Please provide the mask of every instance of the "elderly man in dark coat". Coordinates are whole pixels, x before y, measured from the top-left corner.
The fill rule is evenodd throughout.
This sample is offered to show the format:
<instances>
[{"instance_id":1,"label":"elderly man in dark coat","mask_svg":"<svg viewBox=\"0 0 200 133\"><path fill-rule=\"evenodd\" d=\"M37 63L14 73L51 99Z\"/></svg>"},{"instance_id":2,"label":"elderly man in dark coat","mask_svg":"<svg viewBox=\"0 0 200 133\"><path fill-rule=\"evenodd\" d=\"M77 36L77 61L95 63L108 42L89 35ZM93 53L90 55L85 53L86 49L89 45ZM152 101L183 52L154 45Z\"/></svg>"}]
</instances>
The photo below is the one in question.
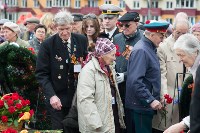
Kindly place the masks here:
<instances>
[{"instance_id":1,"label":"elderly man in dark coat","mask_svg":"<svg viewBox=\"0 0 200 133\"><path fill-rule=\"evenodd\" d=\"M133 48L128 63L127 72L126 93L125 104L126 108L131 109L131 115L126 117L130 117L134 124L133 128L135 128L134 132L139 133L152 133L152 121L155 110L161 109L162 105L159 101L160 99L161 79L161 75L159 62L158 58L156 54L156 49L163 40L164 38L164 34L169 25L168 23L163 23L159 22L155 21L148 21L144 26L146 29L143 36L140 41L137 42Z\"/></svg>"},{"instance_id":2,"label":"elderly man in dark coat","mask_svg":"<svg viewBox=\"0 0 200 133\"><path fill-rule=\"evenodd\" d=\"M71 33L72 29L73 18L71 14L64 10L62 10L56 14L54 19L57 29L58 33L50 37L44 41L41 45L38 55L36 67L36 77L43 89L48 109L51 115L52 129L63 129L62 121L68 113L71 106L73 97L76 89L75 85L76 83L76 78L74 74L80 71L80 65L82 61L86 56L87 52L86 47L87 49L87 42L86 37L80 34Z\"/></svg>"},{"instance_id":3,"label":"elderly man in dark coat","mask_svg":"<svg viewBox=\"0 0 200 133\"><path fill-rule=\"evenodd\" d=\"M118 73L117 80L118 85L121 97L122 97L123 103L125 103L125 94L126 86L127 68L128 58L131 51L131 47L132 49L136 43L140 40L143 35L143 31L142 31L138 29L138 25L140 18L138 13L136 12L128 12L122 16L118 21L120 22L121 30L122 28L123 32L116 35L115 36L113 40L113 43L119 46L119 52L122 54L116 58L116 72ZM131 122L130 117L128 118L125 114L126 120L127 132L132 132L132 126ZM126 111L125 109L126 114L130 113L129 112L128 108Z\"/></svg>"}]
</instances>

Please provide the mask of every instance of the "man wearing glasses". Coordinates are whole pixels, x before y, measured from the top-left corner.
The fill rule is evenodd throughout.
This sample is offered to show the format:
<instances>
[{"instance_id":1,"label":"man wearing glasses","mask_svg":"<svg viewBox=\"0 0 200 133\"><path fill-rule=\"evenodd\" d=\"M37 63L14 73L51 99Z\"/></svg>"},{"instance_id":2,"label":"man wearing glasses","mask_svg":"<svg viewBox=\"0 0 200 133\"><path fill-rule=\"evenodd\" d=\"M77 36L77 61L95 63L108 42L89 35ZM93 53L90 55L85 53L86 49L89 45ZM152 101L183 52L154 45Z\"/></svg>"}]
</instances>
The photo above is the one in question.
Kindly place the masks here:
<instances>
[{"instance_id":1,"label":"man wearing glasses","mask_svg":"<svg viewBox=\"0 0 200 133\"><path fill-rule=\"evenodd\" d=\"M118 73L117 80L118 85L120 94L122 99L123 103L125 103L125 92L126 86L127 68L128 58L130 54L131 50L132 47L140 40L143 35L143 31L142 31L138 29L138 25L140 18L138 13L136 12L128 12L122 16L118 21L120 22L120 25L119 25L123 31L123 32L116 35L113 40L114 44L118 45L119 47L119 52L122 54L116 58L116 72ZM126 127L127 132L131 132L132 133L132 126L131 122L130 117L128 118L125 114L126 120ZM130 111L127 109L125 109L125 113L128 114Z\"/></svg>"},{"instance_id":2,"label":"man wearing glasses","mask_svg":"<svg viewBox=\"0 0 200 133\"><path fill-rule=\"evenodd\" d=\"M176 74L179 73L184 73L183 64L184 63L180 62L178 57L173 49L175 41L182 35L189 32L189 30L190 24L188 20L184 18L178 18L180 19L176 19L172 29L172 34L168 37L165 40L160 46L157 51L157 52L159 59L161 71L161 93L160 97L162 102L164 98L164 95L167 94L174 98L174 102L178 100L178 95L177 90L174 96L174 90L175 84L178 80L178 84L177 88L180 88L182 85L183 77L184 79L183 75L178 75L177 80L176 78ZM167 114L166 120L167 122L165 126L165 120L162 121L159 127L158 126L160 121L162 117L160 112L158 111L157 115L154 116L153 123L153 128L155 128L155 133L160 133L172 125L179 122L179 114L178 103L176 104L169 104L167 108L168 113ZM173 114L172 111L172 107L173 109Z\"/></svg>"},{"instance_id":3,"label":"man wearing glasses","mask_svg":"<svg viewBox=\"0 0 200 133\"><path fill-rule=\"evenodd\" d=\"M152 133L152 121L155 111L161 109L162 105L159 101L160 99L160 90L161 86L160 82L161 80L159 60L156 54L156 48L159 47L160 42L162 42L164 38L164 34L169 26L169 23L163 23L156 21L149 21L144 24L145 29L144 35L135 45L132 50L130 57L128 61L127 73L126 90L125 107L131 110L131 114L126 117L130 117L134 124L132 128L134 133Z\"/></svg>"},{"instance_id":4,"label":"man wearing glasses","mask_svg":"<svg viewBox=\"0 0 200 133\"><path fill-rule=\"evenodd\" d=\"M104 31L108 36L111 41L113 41L113 37L120 32L119 31L119 30L116 25L119 15L119 11L120 12L124 11L119 7L112 4L104 4L99 7L102 12L103 16L103 25L105 29L105 31Z\"/></svg>"}]
</instances>

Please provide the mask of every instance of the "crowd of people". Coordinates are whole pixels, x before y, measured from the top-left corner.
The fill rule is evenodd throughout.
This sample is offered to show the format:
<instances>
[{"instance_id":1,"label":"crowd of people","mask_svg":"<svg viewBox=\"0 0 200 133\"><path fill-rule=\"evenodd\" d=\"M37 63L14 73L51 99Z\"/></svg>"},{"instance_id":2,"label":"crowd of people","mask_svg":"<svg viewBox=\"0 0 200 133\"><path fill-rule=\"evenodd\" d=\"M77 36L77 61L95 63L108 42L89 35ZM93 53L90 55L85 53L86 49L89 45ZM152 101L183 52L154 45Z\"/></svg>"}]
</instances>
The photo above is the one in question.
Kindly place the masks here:
<instances>
[{"instance_id":1,"label":"crowd of people","mask_svg":"<svg viewBox=\"0 0 200 133\"><path fill-rule=\"evenodd\" d=\"M193 25L189 22L188 15L182 11L175 16L173 25L163 20L148 20L143 24L140 23L140 15L136 12L128 12L121 16L120 14L123 10L117 6L112 4L104 4L98 8L103 12L100 16L90 13L85 15L78 13L71 13L64 9L55 14L48 13L44 14L40 20L34 17L26 19L24 25L27 30L22 30L19 25L7 19L0 19L0 47L11 44L17 45L21 47L34 48L37 58L35 75L44 93L44 97L47 109L51 118L51 129L64 129L64 133L162 133L178 133L190 130L191 133L197 133L200 129L199 107L197 106L199 102L199 84L200 70L199 66L200 58L199 54L200 48L200 23ZM179 108L182 83L183 84L188 75L184 73L191 73L195 84L191 97L192 98L190 110L191 114L187 114L184 118L179 117L180 112ZM166 105L166 95L173 97L172 104ZM72 117L65 117L72 113ZM162 111L166 112L164 117Z\"/></svg>"}]
</instances>

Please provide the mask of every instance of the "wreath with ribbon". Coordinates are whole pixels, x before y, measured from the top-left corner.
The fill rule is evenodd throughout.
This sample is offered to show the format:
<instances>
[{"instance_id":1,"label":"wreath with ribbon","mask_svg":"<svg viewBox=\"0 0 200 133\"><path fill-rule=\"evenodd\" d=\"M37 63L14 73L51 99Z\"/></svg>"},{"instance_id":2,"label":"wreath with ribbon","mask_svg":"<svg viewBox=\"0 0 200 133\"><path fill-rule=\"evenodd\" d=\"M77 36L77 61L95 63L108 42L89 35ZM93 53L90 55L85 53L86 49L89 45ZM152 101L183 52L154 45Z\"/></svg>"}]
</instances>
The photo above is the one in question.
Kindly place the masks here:
<instances>
[{"instance_id":1,"label":"wreath with ribbon","mask_svg":"<svg viewBox=\"0 0 200 133\"><path fill-rule=\"evenodd\" d=\"M37 116L35 123L32 123L32 127L39 129L49 129L50 127L50 119L48 118L47 117L43 94L35 77L36 61L36 56L33 48L27 48L21 47L17 44L18 45L12 44L6 44L8 45L0 46L0 92L1 95L9 93L17 92L22 96L25 98L29 99L31 102L31 108L38 112L39 116L38 118Z\"/></svg>"}]
</instances>

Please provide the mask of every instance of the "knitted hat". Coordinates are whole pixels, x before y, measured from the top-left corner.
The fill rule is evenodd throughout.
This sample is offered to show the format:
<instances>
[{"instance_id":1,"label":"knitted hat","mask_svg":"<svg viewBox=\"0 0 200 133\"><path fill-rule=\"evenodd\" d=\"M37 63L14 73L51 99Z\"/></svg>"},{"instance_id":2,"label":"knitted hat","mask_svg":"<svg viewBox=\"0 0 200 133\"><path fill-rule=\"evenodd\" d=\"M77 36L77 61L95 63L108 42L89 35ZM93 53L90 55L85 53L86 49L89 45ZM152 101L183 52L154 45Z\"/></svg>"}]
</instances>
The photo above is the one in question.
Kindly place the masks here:
<instances>
[{"instance_id":1,"label":"knitted hat","mask_svg":"<svg viewBox=\"0 0 200 133\"><path fill-rule=\"evenodd\" d=\"M116 48L115 46L109 39L105 38L98 38L96 42L95 50L95 54L97 57L107 54L112 51Z\"/></svg>"},{"instance_id":2,"label":"knitted hat","mask_svg":"<svg viewBox=\"0 0 200 133\"><path fill-rule=\"evenodd\" d=\"M17 34L19 34L21 32L20 28L16 23L10 22L6 22L6 24L5 22L3 26L4 28L7 27L8 28Z\"/></svg>"}]
</instances>

